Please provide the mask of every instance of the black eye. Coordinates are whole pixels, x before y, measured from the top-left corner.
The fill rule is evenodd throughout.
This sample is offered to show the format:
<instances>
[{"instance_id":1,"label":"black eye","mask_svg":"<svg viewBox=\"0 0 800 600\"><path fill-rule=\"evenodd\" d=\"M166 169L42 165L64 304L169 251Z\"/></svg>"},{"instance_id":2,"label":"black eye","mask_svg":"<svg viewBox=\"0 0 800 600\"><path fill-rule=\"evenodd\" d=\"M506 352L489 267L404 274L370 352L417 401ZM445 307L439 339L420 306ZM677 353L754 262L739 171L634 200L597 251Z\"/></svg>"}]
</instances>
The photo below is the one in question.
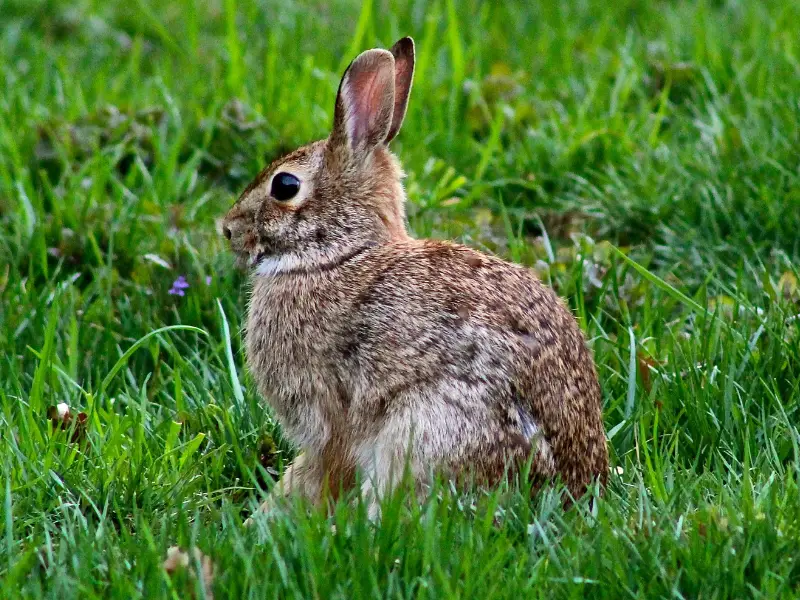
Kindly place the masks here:
<instances>
[{"instance_id":1,"label":"black eye","mask_svg":"<svg viewBox=\"0 0 800 600\"><path fill-rule=\"evenodd\" d=\"M275 175L272 181L271 192L272 197L279 201L287 201L294 197L298 192L300 188L300 182L298 178L291 174L283 172Z\"/></svg>"}]
</instances>

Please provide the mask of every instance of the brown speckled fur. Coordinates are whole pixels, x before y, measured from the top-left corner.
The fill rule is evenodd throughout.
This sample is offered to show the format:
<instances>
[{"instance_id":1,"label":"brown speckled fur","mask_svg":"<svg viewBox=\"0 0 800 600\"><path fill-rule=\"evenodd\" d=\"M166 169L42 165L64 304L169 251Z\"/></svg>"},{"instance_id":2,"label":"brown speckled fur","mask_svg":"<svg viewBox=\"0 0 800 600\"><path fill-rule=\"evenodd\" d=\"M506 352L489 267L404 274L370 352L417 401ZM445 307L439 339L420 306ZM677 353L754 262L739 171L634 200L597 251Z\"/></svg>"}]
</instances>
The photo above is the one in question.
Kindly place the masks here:
<instances>
[{"instance_id":1,"label":"brown speckled fur","mask_svg":"<svg viewBox=\"0 0 800 600\"><path fill-rule=\"evenodd\" d=\"M254 268L246 331L247 359L262 394L267 398L288 435L304 452L285 474L280 489L318 499L323 489L351 488L357 470L365 474L365 493L383 493L393 485L405 464L422 487L436 470L457 478L468 473L489 484L532 456L532 475L538 479L559 477L577 497L595 480L606 481L608 462L599 388L592 357L574 317L558 297L525 268L450 242L413 239L406 233L401 168L387 146L403 120L413 71L413 42L405 37L390 52L375 49L362 54L349 66L339 90L331 137L304 147L268 166L246 190L224 219L224 230L240 260ZM270 178L282 170L299 176L302 193L286 203L270 197Z\"/></svg>"}]
</instances>

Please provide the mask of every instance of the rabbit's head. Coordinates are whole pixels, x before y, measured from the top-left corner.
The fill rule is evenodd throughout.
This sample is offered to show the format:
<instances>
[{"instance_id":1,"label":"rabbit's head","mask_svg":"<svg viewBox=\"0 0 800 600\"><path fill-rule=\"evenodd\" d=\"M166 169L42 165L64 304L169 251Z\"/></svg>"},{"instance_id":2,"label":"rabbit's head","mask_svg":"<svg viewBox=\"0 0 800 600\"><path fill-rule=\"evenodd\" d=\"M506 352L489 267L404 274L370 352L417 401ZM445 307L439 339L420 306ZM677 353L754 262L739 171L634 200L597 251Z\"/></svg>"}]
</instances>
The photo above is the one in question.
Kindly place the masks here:
<instances>
[{"instance_id":1,"label":"rabbit's head","mask_svg":"<svg viewBox=\"0 0 800 600\"><path fill-rule=\"evenodd\" d=\"M258 273L269 274L332 267L367 248L406 236L404 208L405 196L401 181L403 174L398 162L387 147L398 132L406 111L414 71L414 43L408 36L397 42L391 50L375 49L363 52L348 67L341 80L335 104L333 129L328 138L305 146L273 162L247 187L223 220L222 229L241 263L255 267Z\"/></svg>"}]
</instances>

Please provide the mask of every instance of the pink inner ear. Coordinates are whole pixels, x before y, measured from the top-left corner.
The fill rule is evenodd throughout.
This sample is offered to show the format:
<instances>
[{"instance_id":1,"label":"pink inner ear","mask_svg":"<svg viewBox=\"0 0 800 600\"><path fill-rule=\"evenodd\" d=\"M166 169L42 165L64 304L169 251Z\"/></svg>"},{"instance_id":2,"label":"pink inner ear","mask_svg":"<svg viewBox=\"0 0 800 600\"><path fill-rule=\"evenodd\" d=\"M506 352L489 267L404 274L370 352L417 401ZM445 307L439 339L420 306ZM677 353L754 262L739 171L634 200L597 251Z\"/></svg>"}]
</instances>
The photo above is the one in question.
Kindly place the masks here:
<instances>
[{"instance_id":1,"label":"pink inner ear","mask_svg":"<svg viewBox=\"0 0 800 600\"><path fill-rule=\"evenodd\" d=\"M391 124L391 116L393 108L394 75L393 70L381 62L375 61L375 63L363 68L352 69L348 76L346 88L347 126L350 139L355 146L365 141L372 145L382 142Z\"/></svg>"},{"instance_id":2,"label":"pink inner ear","mask_svg":"<svg viewBox=\"0 0 800 600\"><path fill-rule=\"evenodd\" d=\"M360 139L365 135L372 115L378 112L380 105L380 96L377 83L379 76L379 71L367 71L355 74L351 79L349 87L352 95L353 104L352 108L353 112L353 137Z\"/></svg>"}]
</instances>

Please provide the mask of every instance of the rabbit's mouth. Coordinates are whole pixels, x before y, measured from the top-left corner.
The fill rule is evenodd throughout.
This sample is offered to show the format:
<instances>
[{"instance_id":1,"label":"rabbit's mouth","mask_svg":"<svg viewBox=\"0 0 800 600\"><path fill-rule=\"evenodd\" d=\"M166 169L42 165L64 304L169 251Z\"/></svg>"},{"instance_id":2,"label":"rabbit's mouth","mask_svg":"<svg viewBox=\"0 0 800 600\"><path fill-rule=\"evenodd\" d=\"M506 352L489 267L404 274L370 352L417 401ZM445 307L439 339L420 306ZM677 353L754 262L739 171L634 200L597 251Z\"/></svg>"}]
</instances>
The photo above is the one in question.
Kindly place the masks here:
<instances>
[{"instance_id":1,"label":"rabbit's mouth","mask_svg":"<svg viewBox=\"0 0 800 600\"><path fill-rule=\"evenodd\" d=\"M269 257L271 253L261 246L254 246L249 248L239 248L241 249L232 248L236 258L236 267L244 270L257 268L258 265Z\"/></svg>"},{"instance_id":2,"label":"rabbit's mouth","mask_svg":"<svg viewBox=\"0 0 800 600\"><path fill-rule=\"evenodd\" d=\"M234 252L235 262L235 267L240 270L245 271L251 270L257 268L259 264L265 260L268 256L268 254L264 252L248 252Z\"/></svg>"},{"instance_id":3,"label":"rabbit's mouth","mask_svg":"<svg viewBox=\"0 0 800 600\"><path fill-rule=\"evenodd\" d=\"M255 244L255 240L239 239L235 236L230 241L230 248L235 257L235 263L236 267L243 270L255 267L270 254L259 244Z\"/></svg>"},{"instance_id":4,"label":"rabbit's mouth","mask_svg":"<svg viewBox=\"0 0 800 600\"><path fill-rule=\"evenodd\" d=\"M257 269L264 261L280 256L280 251L276 248L271 248L262 243L258 243L246 250L237 253L237 262L241 268Z\"/></svg>"},{"instance_id":5,"label":"rabbit's mouth","mask_svg":"<svg viewBox=\"0 0 800 600\"><path fill-rule=\"evenodd\" d=\"M267 251L262 250L250 254L247 260L248 262L248 267L255 268L264 260L270 255Z\"/></svg>"},{"instance_id":6,"label":"rabbit's mouth","mask_svg":"<svg viewBox=\"0 0 800 600\"><path fill-rule=\"evenodd\" d=\"M236 258L236 267L243 269L252 268L256 267L259 263L272 254L270 250L258 237L256 233L251 230L240 231L234 226L229 226L226 224L223 228L223 232L230 242L230 247Z\"/></svg>"}]
</instances>

